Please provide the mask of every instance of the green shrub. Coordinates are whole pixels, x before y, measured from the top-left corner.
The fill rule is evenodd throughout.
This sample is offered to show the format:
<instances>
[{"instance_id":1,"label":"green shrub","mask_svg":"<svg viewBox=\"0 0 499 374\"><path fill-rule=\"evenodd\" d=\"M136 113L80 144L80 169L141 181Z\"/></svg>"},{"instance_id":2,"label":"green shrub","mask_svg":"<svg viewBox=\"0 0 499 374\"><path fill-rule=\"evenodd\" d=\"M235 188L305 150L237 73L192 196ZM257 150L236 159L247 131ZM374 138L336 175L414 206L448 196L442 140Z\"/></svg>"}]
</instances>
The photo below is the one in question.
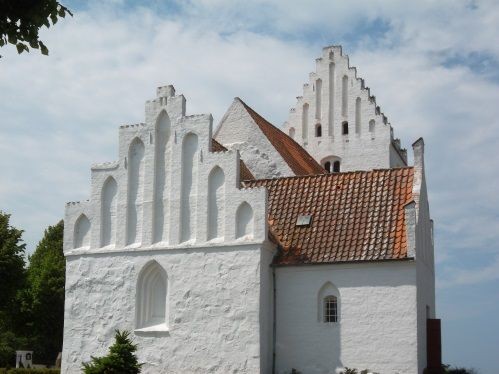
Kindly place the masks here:
<instances>
[{"instance_id":1,"label":"green shrub","mask_svg":"<svg viewBox=\"0 0 499 374\"><path fill-rule=\"evenodd\" d=\"M92 357L91 363L83 363L83 370L85 374L136 374L140 373L140 369L143 364L139 364L137 358L134 353L137 349L137 347L129 337L130 333L126 331L121 332L117 329L115 337L115 343L110 348L110 353L106 356L100 358Z\"/></svg>"}]
</instances>

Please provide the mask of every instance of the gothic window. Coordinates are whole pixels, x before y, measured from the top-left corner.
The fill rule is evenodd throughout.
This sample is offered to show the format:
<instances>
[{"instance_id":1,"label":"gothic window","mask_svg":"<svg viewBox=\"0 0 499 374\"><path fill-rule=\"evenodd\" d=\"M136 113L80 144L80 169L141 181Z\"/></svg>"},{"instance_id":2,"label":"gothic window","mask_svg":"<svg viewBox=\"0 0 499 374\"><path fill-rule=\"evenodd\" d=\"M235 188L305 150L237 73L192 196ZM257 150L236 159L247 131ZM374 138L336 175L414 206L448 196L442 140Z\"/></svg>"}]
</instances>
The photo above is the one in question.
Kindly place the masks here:
<instances>
[{"instance_id":1,"label":"gothic window","mask_svg":"<svg viewBox=\"0 0 499 374\"><path fill-rule=\"evenodd\" d=\"M295 128L293 127L292 126L289 130L289 136L294 139L295 135Z\"/></svg>"},{"instance_id":2,"label":"gothic window","mask_svg":"<svg viewBox=\"0 0 499 374\"><path fill-rule=\"evenodd\" d=\"M168 311L167 296L167 275L164 269L154 260L145 265L140 273L137 281L136 300L136 328L150 331L167 330Z\"/></svg>"},{"instance_id":3,"label":"gothic window","mask_svg":"<svg viewBox=\"0 0 499 374\"><path fill-rule=\"evenodd\" d=\"M369 132L374 133L375 127L375 122L373 119L369 121Z\"/></svg>"},{"instance_id":4,"label":"gothic window","mask_svg":"<svg viewBox=\"0 0 499 374\"><path fill-rule=\"evenodd\" d=\"M323 303L323 322L326 323L334 323L338 321L337 296L329 295L324 298Z\"/></svg>"},{"instance_id":5,"label":"gothic window","mask_svg":"<svg viewBox=\"0 0 499 374\"><path fill-rule=\"evenodd\" d=\"M348 122L346 121L345 120L342 124L342 133L343 135L347 135L349 132Z\"/></svg>"},{"instance_id":6,"label":"gothic window","mask_svg":"<svg viewBox=\"0 0 499 374\"><path fill-rule=\"evenodd\" d=\"M340 172L340 161L335 161L333 164L333 172Z\"/></svg>"},{"instance_id":7,"label":"gothic window","mask_svg":"<svg viewBox=\"0 0 499 374\"><path fill-rule=\"evenodd\" d=\"M316 137L322 137L322 128L321 124L317 124L315 129L315 133Z\"/></svg>"},{"instance_id":8,"label":"gothic window","mask_svg":"<svg viewBox=\"0 0 499 374\"><path fill-rule=\"evenodd\" d=\"M324 166L325 170L329 173L331 172L331 163L332 162L329 161L325 162Z\"/></svg>"}]
</instances>

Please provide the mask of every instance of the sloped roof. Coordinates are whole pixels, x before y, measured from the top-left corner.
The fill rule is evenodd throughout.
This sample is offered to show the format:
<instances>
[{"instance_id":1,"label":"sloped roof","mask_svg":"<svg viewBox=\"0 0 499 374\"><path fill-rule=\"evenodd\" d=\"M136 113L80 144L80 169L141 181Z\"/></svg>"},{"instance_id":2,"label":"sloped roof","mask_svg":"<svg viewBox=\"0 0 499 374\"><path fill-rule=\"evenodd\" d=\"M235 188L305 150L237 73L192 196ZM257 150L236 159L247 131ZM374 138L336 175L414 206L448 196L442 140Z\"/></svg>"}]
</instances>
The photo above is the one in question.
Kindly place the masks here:
<instances>
[{"instance_id":1,"label":"sloped roof","mask_svg":"<svg viewBox=\"0 0 499 374\"><path fill-rule=\"evenodd\" d=\"M244 107L266 137L283 158L284 160L296 175L320 174L326 172L321 166L309 153L290 137L269 122L250 107L239 98L236 98Z\"/></svg>"},{"instance_id":2,"label":"sloped roof","mask_svg":"<svg viewBox=\"0 0 499 374\"><path fill-rule=\"evenodd\" d=\"M272 240L276 241L281 249L275 260L276 265L287 265L360 261L398 260L407 258L406 220L404 206L412 200L412 192L414 171L412 167L328 174L249 181L244 183L245 187L266 187L268 191L268 218ZM296 226L297 217L302 214L311 215L312 219L310 226Z\"/></svg>"},{"instance_id":3,"label":"sloped roof","mask_svg":"<svg viewBox=\"0 0 499 374\"><path fill-rule=\"evenodd\" d=\"M244 160L240 160L240 180L242 181L255 179L251 172L243 161ZM212 139L212 152L224 152L228 150L227 148L214 139Z\"/></svg>"}]
</instances>

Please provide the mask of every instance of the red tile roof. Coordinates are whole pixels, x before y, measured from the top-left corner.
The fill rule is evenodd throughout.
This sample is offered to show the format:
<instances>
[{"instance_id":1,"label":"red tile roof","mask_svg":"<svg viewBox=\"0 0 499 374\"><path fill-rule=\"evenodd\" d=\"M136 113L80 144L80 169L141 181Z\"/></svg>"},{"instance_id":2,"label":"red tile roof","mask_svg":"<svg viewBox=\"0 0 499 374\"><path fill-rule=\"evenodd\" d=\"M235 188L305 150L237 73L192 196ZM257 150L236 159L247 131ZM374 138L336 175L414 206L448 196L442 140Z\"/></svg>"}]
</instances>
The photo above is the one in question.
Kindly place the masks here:
<instances>
[{"instance_id":1,"label":"red tile roof","mask_svg":"<svg viewBox=\"0 0 499 374\"><path fill-rule=\"evenodd\" d=\"M412 167L390 169L328 174L249 181L244 183L245 187L266 187L268 191L268 219L272 238L281 247L274 263L281 265L346 262L353 261L394 260L407 258L407 246L405 216L404 206L411 201L414 172ZM296 226L296 219L301 214L312 215L312 220L310 226Z\"/></svg>"},{"instance_id":2,"label":"red tile roof","mask_svg":"<svg viewBox=\"0 0 499 374\"><path fill-rule=\"evenodd\" d=\"M274 147L280 154L291 169L296 175L320 174L326 172L321 166L311 155L289 136L270 123L240 99L235 99L240 101L262 132L268 139Z\"/></svg>"},{"instance_id":3,"label":"red tile roof","mask_svg":"<svg viewBox=\"0 0 499 374\"><path fill-rule=\"evenodd\" d=\"M240 160L240 180L242 181L255 179L254 177L248 168L243 161L244 160ZM212 139L212 152L224 152L228 150L227 148L214 139Z\"/></svg>"}]
</instances>

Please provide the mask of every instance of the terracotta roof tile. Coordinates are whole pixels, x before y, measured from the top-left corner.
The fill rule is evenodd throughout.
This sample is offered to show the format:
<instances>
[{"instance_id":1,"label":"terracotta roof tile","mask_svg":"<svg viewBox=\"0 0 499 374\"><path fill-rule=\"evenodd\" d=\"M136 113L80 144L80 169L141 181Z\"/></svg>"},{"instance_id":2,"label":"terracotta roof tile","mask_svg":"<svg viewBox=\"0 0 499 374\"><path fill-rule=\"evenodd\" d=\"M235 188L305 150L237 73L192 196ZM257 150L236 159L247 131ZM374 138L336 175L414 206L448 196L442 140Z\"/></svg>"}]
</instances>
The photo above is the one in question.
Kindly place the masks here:
<instances>
[{"instance_id":1,"label":"terracotta roof tile","mask_svg":"<svg viewBox=\"0 0 499 374\"><path fill-rule=\"evenodd\" d=\"M268 216L271 238L279 244L282 249L274 260L277 265L285 265L353 261L394 260L407 258L407 249L405 215L405 205L412 200L413 167L381 170L326 174L297 177L247 181L243 185L247 187L266 187L268 191ZM310 226L296 226L296 220L299 214L307 214L313 216Z\"/></svg>"},{"instance_id":2,"label":"terracotta roof tile","mask_svg":"<svg viewBox=\"0 0 499 374\"><path fill-rule=\"evenodd\" d=\"M309 153L290 137L286 134L270 123L245 103L241 99L237 98L243 105L252 118L259 127L264 135L266 136L273 146L281 155L293 172L297 175L322 174L326 171L321 166Z\"/></svg>"}]
</instances>

